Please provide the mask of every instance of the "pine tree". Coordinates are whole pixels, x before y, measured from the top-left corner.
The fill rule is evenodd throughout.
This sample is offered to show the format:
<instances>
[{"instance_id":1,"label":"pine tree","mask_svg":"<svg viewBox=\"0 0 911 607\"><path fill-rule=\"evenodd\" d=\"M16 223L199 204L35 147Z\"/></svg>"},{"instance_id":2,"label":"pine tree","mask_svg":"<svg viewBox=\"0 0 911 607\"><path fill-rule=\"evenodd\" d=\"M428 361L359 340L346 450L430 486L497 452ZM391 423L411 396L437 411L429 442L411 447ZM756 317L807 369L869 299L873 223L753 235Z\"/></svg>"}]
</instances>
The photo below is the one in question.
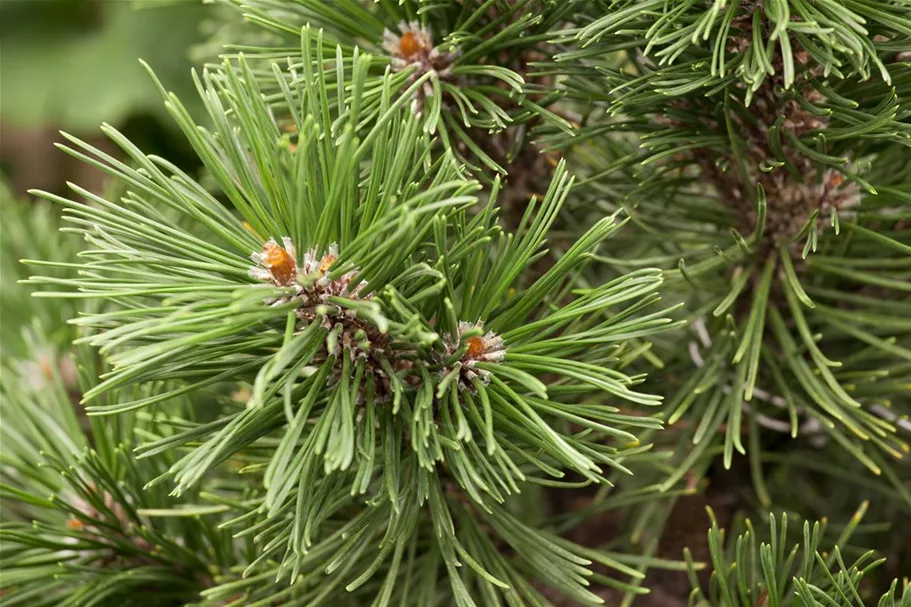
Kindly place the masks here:
<instances>
[{"instance_id":1,"label":"pine tree","mask_svg":"<svg viewBox=\"0 0 911 607\"><path fill-rule=\"evenodd\" d=\"M59 149L107 174L110 187L100 194L71 183L72 197L34 191L63 213L21 205L3 223L4 310L14 311L16 330L3 322L1 593L9 605L185 605L198 607L296 605L626 605L660 595L658 571L689 577L691 605L911 605L907 548L911 494L908 454L911 371L910 281L911 96L911 5L901 0L802 1L340 0L235 0L212 9L223 22L194 81L206 115L166 89L147 66L171 116L204 167L198 176L141 149L110 124L101 129L120 151L112 154L68 133ZM678 508L712 483L727 484L735 507L769 520L767 532L736 516L732 544L712 508L691 549L667 555L661 543L689 524ZM862 518L866 512L878 523L893 522L892 543ZM837 535L806 521L831 515ZM23 257L36 274L18 284ZM46 236L59 223L65 239L53 244ZM747 483L724 481L730 468Z\"/></svg>"}]
</instances>

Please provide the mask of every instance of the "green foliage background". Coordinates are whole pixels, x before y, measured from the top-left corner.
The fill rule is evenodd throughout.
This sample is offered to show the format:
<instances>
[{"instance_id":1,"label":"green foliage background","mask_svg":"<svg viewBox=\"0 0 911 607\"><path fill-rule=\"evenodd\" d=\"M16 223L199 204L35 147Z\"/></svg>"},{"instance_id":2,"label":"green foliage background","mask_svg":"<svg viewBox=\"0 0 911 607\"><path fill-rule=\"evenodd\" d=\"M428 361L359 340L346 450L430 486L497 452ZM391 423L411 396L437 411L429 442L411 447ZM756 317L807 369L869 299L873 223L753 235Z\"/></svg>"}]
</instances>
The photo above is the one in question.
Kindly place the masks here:
<instances>
[{"instance_id":1,"label":"green foliage background","mask_svg":"<svg viewBox=\"0 0 911 607\"><path fill-rule=\"evenodd\" d=\"M0 119L23 128L54 124L75 132L88 132L103 122L120 124L135 114L165 115L154 85L137 66L136 59L141 57L154 66L160 77L177 92L189 97L193 87L187 76L189 65L188 52L190 47L202 41L201 24L208 14L207 7L195 2L138 2L131 0L9 0L0 4L0 52L2 56L3 85L0 91Z\"/></svg>"}]
</instances>

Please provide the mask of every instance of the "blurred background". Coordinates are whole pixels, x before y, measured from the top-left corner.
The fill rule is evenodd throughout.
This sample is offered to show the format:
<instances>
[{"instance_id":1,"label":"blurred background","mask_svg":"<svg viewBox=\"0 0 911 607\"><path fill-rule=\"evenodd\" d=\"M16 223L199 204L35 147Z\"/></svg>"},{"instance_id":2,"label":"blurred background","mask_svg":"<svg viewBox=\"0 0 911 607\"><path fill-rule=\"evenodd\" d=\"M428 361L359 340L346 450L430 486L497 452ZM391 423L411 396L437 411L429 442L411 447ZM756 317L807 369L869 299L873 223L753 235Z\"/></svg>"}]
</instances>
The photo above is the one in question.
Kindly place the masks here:
<instances>
[{"instance_id":1,"label":"blurred background","mask_svg":"<svg viewBox=\"0 0 911 607\"><path fill-rule=\"evenodd\" d=\"M53 148L53 143L61 140L58 131L62 130L110 150L98 127L104 122L114 125L147 152L165 156L192 170L195 159L181 137L175 137L160 94L137 58L142 58L151 66L165 85L188 103L195 97L189 68L203 61L208 51L203 42L211 38L216 10L197 0L1 0L0 5L0 172L6 187L3 197L4 213L12 205L21 203L27 189L38 188L62 194L67 180L77 182L95 192L103 188L103 176Z\"/></svg>"},{"instance_id":2,"label":"blurred background","mask_svg":"<svg viewBox=\"0 0 911 607\"><path fill-rule=\"evenodd\" d=\"M37 200L26 192L32 188L67 196L67 181L104 196L113 196L102 172L55 149L54 143L64 141L59 131L65 131L117 157L124 156L100 131L102 123L112 124L145 152L165 157L190 174L197 174L201 163L172 122L160 93L138 59L146 61L166 87L177 94L198 120L201 110L190 70L216 58L224 41L240 21L227 6L195 0L0 0L0 318L0 355L9 360L28 356L29 328L39 323L51 342L63 347L73 338L65 320L75 315L75 299L33 299L30 288L17 282L37 272L36 268L19 263L20 259L71 260L83 246L79 238L58 231L63 225L60 206ZM59 270L48 268L51 275L65 275Z\"/></svg>"}]
</instances>

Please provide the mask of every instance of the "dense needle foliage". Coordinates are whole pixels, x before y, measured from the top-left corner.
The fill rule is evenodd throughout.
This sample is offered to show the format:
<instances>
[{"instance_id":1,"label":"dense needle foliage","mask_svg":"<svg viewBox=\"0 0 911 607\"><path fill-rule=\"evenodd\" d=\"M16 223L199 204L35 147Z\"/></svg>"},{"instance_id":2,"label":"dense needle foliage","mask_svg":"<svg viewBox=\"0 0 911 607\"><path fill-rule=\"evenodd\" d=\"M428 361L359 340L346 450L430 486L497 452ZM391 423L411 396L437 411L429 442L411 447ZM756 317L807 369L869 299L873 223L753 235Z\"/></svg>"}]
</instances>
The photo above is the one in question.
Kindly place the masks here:
<instances>
[{"instance_id":1,"label":"dense needle foliage","mask_svg":"<svg viewBox=\"0 0 911 607\"><path fill-rule=\"evenodd\" d=\"M911 388L911 5L902 0L631 1L517 0L227 0L214 7L218 41L195 50L208 61L193 77L199 99L171 94L146 65L174 122L202 164L198 175L141 149L113 125L101 127L117 151L66 133L59 149L107 175L104 193L69 184L71 196L34 190L41 203L11 202L3 223L3 304L1 593L9 605L184 605L201 607L668 604L911 607L909 451ZM751 512L770 523L758 531L743 515ZM724 525L743 533L726 542Z\"/></svg>"}]
</instances>

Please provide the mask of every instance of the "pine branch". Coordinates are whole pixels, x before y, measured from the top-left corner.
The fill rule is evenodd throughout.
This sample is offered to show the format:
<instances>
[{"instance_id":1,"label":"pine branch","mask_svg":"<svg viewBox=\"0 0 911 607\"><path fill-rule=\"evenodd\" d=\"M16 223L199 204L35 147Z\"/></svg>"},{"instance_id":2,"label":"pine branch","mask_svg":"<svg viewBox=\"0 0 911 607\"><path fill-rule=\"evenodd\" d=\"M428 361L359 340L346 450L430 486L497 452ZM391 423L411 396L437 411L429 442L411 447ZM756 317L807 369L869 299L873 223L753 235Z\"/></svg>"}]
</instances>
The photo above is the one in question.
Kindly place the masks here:
<instances>
[{"instance_id":1,"label":"pine branch","mask_svg":"<svg viewBox=\"0 0 911 607\"><path fill-rule=\"evenodd\" d=\"M828 551L822 548L826 522L803 523L803 542L788 549L788 517L784 515L779 519L770 514L767 530L760 530L761 535L746 521L747 530L733 541L725 541L725 531L719 527L711 510L712 526L708 534L713 570L708 594L697 586L694 570L689 573L695 587L691 599L704 606L718 605L752 607L759 605L805 605L819 607L836 605L840 607L863 606L875 600L881 607L911 604L911 588L906 581L893 580L889 590L879 598L868 597L861 585L863 578L883 563L884 559L875 559L873 550L865 552L849 565L842 553L861 520L868 505L864 503ZM769 538L757 545L757 536Z\"/></svg>"},{"instance_id":2,"label":"pine branch","mask_svg":"<svg viewBox=\"0 0 911 607\"><path fill-rule=\"evenodd\" d=\"M700 328L681 364L689 378L668 401L668 420L695 419L693 439L699 450L711 449L705 441L723 433L724 461L729 466L735 452L747 452L742 435L752 425L792 434L822 432L878 473L883 469L872 457L874 448L900 460L909 448L900 421L906 413L901 386L907 375L908 324L899 319L908 305L903 271L908 261L900 175L907 172L908 116L900 101L907 97L907 69L887 43L905 39L898 6L888 3L855 3L845 12L863 11L884 47L882 53L855 53L850 67L837 59L842 44L872 50L867 30L825 29L806 14L830 24L838 7L797 3L721 3L704 8L684 3L650 9L621 2L574 33L584 48L556 59L576 63L568 89L604 108L589 120L584 148L571 150L587 168L580 181L588 190L576 204L599 204L609 211L625 209L638 229L633 241L614 240L617 252L635 246L633 262L614 254L603 260L622 269L640 264L664 264L670 287L688 295L689 318ZM700 456L694 451L664 486L670 487ZM607 136L616 143L605 153L591 151ZM624 133L638 136L639 149L623 140ZM621 197L614 205L602 203L605 194ZM716 65L706 57L727 57ZM557 137L551 146L566 147ZM884 67L871 74L873 63Z\"/></svg>"},{"instance_id":3,"label":"pine branch","mask_svg":"<svg viewBox=\"0 0 911 607\"><path fill-rule=\"evenodd\" d=\"M531 144L530 127L572 133L572 123L549 107L562 97L556 82L546 71L556 48L548 42L565 23L575 3L534 0L452 3L415 2L368 4L353 0L336 3L331 9L322 3L305 0L284 3L271 0L236 0L246 20L287 40L270 46L230 45L262 68L252 71L262 82L268 99L281 97L269 65L277 61L292 66L287 85L293 86L294 74L308 61L318 65L335 54L341 66L352 65L363 50L375 56L366 79L365 122L373 117L386 85L391 96L407 98L414 113L420 116L423 131L436 137L474 172L507 175L507 167L517 162L537 162L539 156ZM303 28L321 28L316 43L303 48L293 46ZM344 79L344 68L326 74L330 78L329 95L347 95L337 84ZM531 184L530 192L537 192L536 187L546 187L546 179ZM540 172L549 173L546 162L541 162ZM517 198L527 197L529 190L524 188ZM393 75L384 86L385 73ZM518 182L522 176L508 172Z\"/></svg>"},{"instance_id":4,"label":"pine branch","mask_svg":"<svg viewBox=\"0 0 911 607\"><path fill-rule=\"evenodd\" d=\"M223 507L172 509L176 501L160 490L145 490L144 485L167 468L167 460L135 462L129 454L130 436L155 425L151 420L121 419L114 423L92 423L90 429L83 428L59 369L51 366L48 384L35 385L35 377L4 365L2 388L2 437L4 448L2 473L3 524L0 530L4 576L0 585L6 605L80 605L113 604L141 594L144 605L171 605L193 601L201 589L212 584L211 572L229 568L240 556L239 544L217 529L210 515L225 511ZM96 353L82 347L76 360L84 382L94 380ZM182 518L156 518L162 511L179 512Z\"/></svg>"},{"instance_id":5,"label":"pine branch","mask_svg":"<svg viewBox=\"0 0 911 607\"><path fill-rule=\"evenodd\" d=\"M442 564L456 604L473 605L468 587L525 601L538 593L523 576L532 575L582 602L600 601L585 589L589 561L574 546L526 525L502 505L527 484L577 474L594 483L607 482L602 470L617 466L639 429L661 427L654 417L624 415L600 398L654 407L661 399L635 390L645 375L627 375L613 366L630 341L675 327L665 311L641 313L659 300L660 272L643 269L597 287L574 291L572 279L618 226L613 216L597 222L542 276L527 282L525 270L543 255L545 238L572 186L562 164L541 203L532 199L515 234L496 225L497 180L482 206L469 213L478 184L464 179L449 153L435 158L407 101L386 87L371 126L361 127L371 57L360 55L345 86L350 98L331 97L323 63L305 71L286 101L299 140L293 148L283 144L279 122L243 58L196 79L214 125L211 131L192 123L178 99L168 95L168 106L233 209L163 159L145 156L111 126L104 129L139 168L134 169L69 135L63 150L100 168L127 188L119 205L74 186L90 205L42 193L65 207L68 218L91 246L75 278L35 277L30 283L56 285L65 290L40 295L106 301L104 310L73 320L89 333L79 341L98 348L113 367L84 396L90 416L104 416L148 409L226 381L249 385L249 397L223 406L216 418L178 419L142 433L150 440L138 449L143 462L167 453L181 454L151 487L173 478L175 496L184 496L229 461L263 485L229 526L253 538L259 552L245 572L271 571L279 578L312 580L318 570L329 574L317 589L304 580L294 593L354 591L386 571L382 604L390 600L403 564L439 563L425 573L429 584ZM111 390L158 388L111 400Z\"/></svg>"}]
</instances>

